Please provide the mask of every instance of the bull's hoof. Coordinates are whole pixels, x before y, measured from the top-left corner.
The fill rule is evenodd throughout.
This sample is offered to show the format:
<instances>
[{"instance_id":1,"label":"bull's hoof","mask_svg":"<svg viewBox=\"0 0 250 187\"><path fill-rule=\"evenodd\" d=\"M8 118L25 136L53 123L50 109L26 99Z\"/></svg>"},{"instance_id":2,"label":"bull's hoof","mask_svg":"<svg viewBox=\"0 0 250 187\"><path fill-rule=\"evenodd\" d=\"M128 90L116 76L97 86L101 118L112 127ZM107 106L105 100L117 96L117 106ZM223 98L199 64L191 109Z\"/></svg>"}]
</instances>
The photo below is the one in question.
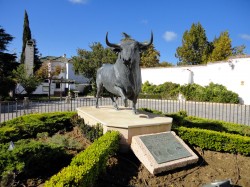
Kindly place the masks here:
<instances>
[{"instance_id":1,"label":"bull's hoof","mask_svg":"<svg viewBox=\"0 0 250 187\"><path fill-rule=\"evenodd\" d=\"M114 105L114 108L117 110L119 110L119 107L116 105Z\"/></svg>"},{"instance_id":2,"label":"bull's hoof","mask_svg":"<svg viewBox=\"0 0 250 187\"><path fill-rule=\"evenodd\" d=\"M138 114L138 113L136 109L133 109L133 114L136 114L134 115Z\"/></svg>"},{"instance_id":3,"label":"bull's hoof","mask_svg":"<svg viewBox=\"0 0 250 187\"><path fill-rule=\"evenodd\" d=\"M98 104L97 106L96 104L96 108L99 108Z\"/></svg>"}]
</instances>

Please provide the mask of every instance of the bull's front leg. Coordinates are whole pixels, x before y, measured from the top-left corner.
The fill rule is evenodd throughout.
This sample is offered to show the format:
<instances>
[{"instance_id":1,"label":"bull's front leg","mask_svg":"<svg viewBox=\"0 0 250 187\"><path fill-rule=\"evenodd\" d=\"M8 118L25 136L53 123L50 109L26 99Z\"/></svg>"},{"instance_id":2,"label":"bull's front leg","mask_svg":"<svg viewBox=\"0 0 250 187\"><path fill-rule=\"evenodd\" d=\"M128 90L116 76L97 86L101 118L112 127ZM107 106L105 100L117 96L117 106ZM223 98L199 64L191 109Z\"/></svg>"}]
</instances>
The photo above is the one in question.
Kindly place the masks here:
<instances>
[{"instance_id":1,"label":"bull's front leg","mask_svg":"<svg viewBox=\"0 0 250 187\"><path fill-rule=\"evenodd\" d=\"M122 88L115 86L115 88L119 96L121 96L122 99L124 103L124 106L127 107L128 105L127 97L126 97L124 92Z\"/></svg>"}]
</instances>

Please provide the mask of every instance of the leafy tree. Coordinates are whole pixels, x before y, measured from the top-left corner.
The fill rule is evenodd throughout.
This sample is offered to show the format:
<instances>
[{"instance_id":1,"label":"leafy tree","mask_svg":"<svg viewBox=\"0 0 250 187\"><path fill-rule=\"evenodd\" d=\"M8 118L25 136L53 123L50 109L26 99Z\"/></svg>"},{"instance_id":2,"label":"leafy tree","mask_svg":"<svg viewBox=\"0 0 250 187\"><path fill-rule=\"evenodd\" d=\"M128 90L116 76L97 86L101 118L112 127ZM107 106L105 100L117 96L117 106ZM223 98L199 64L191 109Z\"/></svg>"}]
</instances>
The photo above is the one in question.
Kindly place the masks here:
<instances>
[{"instance_id":1,"label":"leafy tree","mask_svg":"<svg viewBox=\"0 0 250 187\"><path fill-rule=\"evenodd\" d=\"M17 69L18 70L14 70L13 73L16 79L16 82L20 84L24 89L27 93L27 95L29 95L36 90L37 87L41 82L39 78L33 75L28 75L27 73L27 69L26 69L24 64L20 64Z\"/></svg>"},{"instance_id":2,"label":"leafy tree","mask_svg":"<svg viewBox=\"0 0 250 187\"><path fill-rule=\"evenodd\" d=\"M233 53L232 52L231 39L230 39L228 31L225 31L220 34L219 38L215 38L213 42L213 46L214 48L210 57L210 61L221 61L226 59L231 56L232 56Z\"/></svg>"},{"instance_id":3,"label":"leafy tree","mask_svg":"<svg viewBox=\"0 0 250 187\"><path fill-rule=\"evenodd\" d=\"M23 32L23 42L22 49L21 58L20 62L23 63L25 62L25 49L27 41L31 40L31 31L29 25L29 20L28 15L26 9L25 12L24 17Z\"/></svg>"},{"instance_id":4,"label":"leafy tree","mask_svg":"<svg viewBox=\"0 0 250 187\"><path fill-rule=\"evenodd\" d=\"M58 65L54 67L49 68L49 63L52 63L50 62L46 62L44 63L43 63L41 67L36 71L36 76L42 80L48 79L49 81L49 101L50 99L50 95L51 95L50 93L52 80L62 72L60 71L63 71L62 67L59 65Z\"/></svg>"},{"instance_id":5,"label":"leafy tree","mask_svg":"<svg viewBox=\"0 0 250 187\"><path fill-rule=\"evenodd\" d=\"M97 70L102 64L107 63L111 63L111 64L115 63L117 56L110 48L105 48L98 42L99 43L94 43L90 46L91 50L92 51L88 51L83 49L78 49L78 56L74 56L72 59L75 72L75 73L80 74L89 79L92 84L95 85L96 75Z\"/></svg>"},{"instance_id":6,"label":"leafy tree","mask_svg":"<svg viewBox=\"0 0 250 187\"><path fill-rule=\"evenodd\" d=\"M192 65L203 64L207 63L209 55L211 51L211 44L208 42L205 31L201 24L199 22L196 24L192 24L192 25L189 31L188 30L184 32L182 40L182 46L178 47L175 54L177 58L179 58L180 63L179 61L178 65Z\"/></svg>"},{"instance_id":7,"label":"leafy tree","mask_svg":"<svg viewBox=\"0 0 250 187\"><path fill-rule=\"evenodd\" d=\"M13 54L7 53L7 45L13 40L13 36L5 32L5 31L0 25L0 96L7 96L9 91L14 89L15 85L15 83L12 76L12 71L16 68L18 64L16 61L16 54Z\"/></svg>"},{"instance_id":8,"label":"leafy tree","mask_svg":"<svg viewBox=\"0 0 250 187\"><path fill-rule=\"evenodd\" d=\"M141 65L139 66L144 67L152 67L159 66L159 62L160 52L156 50L153 44L151 44L147 49L147 50L142 53L141 58Z\"/></svg>"},{"instance_id":9,"label":"leafy tree","mask_svg":"<svg viewBox=\"0 0 250 187\"><path fill-rule=\"evenodd\" d=\"M232 49L232 52L233 56L241 55L245 55L245 52L244 51L246 47L245 45L239 45L241 46L237 46Z\"/></svg>"},{"instance_id":10,"label":"leafy tree","mask_svg":"<svg viewBox=\"0 0 250 187\"><path fill-rule=\"evenodd\" d=\"M173 67L174 65L172 63L163 61L164 62L159 63L159 67Z\"/></svg>"}]
</instances>

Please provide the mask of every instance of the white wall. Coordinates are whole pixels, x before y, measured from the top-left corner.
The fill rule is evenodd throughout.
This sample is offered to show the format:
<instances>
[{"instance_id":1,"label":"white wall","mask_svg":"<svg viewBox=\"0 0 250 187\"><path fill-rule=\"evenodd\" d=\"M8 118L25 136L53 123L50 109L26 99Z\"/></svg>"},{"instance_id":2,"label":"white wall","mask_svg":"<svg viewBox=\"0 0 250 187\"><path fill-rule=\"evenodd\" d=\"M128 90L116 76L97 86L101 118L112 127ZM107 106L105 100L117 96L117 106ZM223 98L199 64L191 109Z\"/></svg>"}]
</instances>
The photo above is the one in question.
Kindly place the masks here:
<instances>
[{"instance_id":1,"label":"white wall","mask_svg":"<svg viewBox=\"0 0 250 187\"><path fill-rule=\"evenodd\" d=\"M234 92L238 93L241 100L245 104L250 105L250 57L243 58L235 58L224 62L212 63L208 63L207 65L197 66L189 66L162 68L141 68L142 80L143 83L147 81L154 84L158 85L167 82L172 82L177 83L182 85L190 83L195 83L204 86L208 85L211 82L224 85L230 90Z\"/></svg>"}]
</instances>

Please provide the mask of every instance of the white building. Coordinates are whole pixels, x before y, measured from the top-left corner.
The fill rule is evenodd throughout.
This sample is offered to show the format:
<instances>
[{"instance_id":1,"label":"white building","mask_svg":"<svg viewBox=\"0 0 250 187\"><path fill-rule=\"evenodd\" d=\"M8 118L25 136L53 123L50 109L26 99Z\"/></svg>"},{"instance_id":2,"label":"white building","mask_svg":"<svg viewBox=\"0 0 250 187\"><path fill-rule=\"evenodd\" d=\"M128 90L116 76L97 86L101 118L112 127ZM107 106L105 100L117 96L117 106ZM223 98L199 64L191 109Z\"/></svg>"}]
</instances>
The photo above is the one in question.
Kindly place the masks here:
<instances>
[{"instance_id":1,"label":"white building","mask_svg":"<svg viewBox=\"0 0 250 187\"><path fill-rule=\"evenodd\" d=\"M84 87L89 83L88 79L84 77L81 75L77 75L75 74L73 68L73 64L66 57L66 55L65 55L61 57L47 56L40 59L43 63L47 63L48 65L48 69L52 71L56 66L60 65L62 70L61 73L57 76L53 77L50 89L50 94L53 95L67 95L68 91L84 92L83 91ZM49 94L49 80L45 80L44 82L39 85L35 91L31 94ZM18 85L16 89L16 93L19 94L21 93L24 94L26 93L21 85Z\"/></svg>"},{"instance_id":2,"label":"white building","mask_svg":"<svg viewBox=\"0 0 250 187\"><path fill-rule=\"evenodd\" d=\"M159 85L165 82L170 82L177 83L181 85L192 83L195 83L204 86L208 85L211 82L224 85L227 89L239 94L240 99L242 104L250 105L250 56L243 56L241 57L237 57L231 58L227 61L218 62L214 63L209 63L206 65L184 66L176 67L160 68L142 68L141 72L142 76L142 83L148 81L153 84Z\"/></svg>"}]
</instances>

